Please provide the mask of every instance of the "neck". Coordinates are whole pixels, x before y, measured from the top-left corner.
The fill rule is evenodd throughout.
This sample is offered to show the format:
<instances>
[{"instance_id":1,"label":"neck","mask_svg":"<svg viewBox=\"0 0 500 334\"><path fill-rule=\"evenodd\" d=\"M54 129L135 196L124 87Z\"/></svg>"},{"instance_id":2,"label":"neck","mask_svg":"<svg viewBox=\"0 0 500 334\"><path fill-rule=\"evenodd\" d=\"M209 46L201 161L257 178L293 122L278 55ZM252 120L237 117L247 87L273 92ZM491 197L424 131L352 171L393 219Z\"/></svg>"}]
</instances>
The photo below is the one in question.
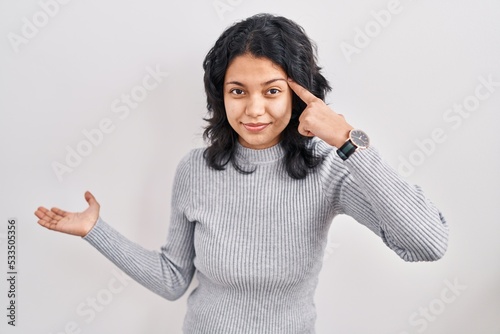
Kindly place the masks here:
<instances>
[{"instance_id":1,"label":"neck","mask_svg":"<svg viewBox=\"0 0 500 334\"><path fill-rule=\"evenodd\" d=\"M251 163L265 163L277 161L281 159L284 155L284 150L279 143L275 145L268 148L262 149L253 149L242 146L238 141L236 147L236 156L239 158Z\"/></svg>"}]
</instances>

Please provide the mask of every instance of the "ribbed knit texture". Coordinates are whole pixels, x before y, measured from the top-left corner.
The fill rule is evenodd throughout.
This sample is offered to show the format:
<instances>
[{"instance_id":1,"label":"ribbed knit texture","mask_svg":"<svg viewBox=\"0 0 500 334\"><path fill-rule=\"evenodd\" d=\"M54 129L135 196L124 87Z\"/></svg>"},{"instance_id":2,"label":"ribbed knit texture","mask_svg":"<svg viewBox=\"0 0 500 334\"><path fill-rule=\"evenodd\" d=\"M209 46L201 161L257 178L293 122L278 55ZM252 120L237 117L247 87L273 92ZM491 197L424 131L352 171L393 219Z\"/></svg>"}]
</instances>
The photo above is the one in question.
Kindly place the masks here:
<instances>
[{"instance_id":1,"label":"ribbed knit texture","mask_svg":"<svg viewBox=\"0 0 500 334\"><path fill-rule=\"evenodd\" d=\"M418 187L410 185L396 174L394 170L382 161L377 151L373 148L357 152L344 162L337 155L334 148L319 140L316 151L325 157L324 162L303 180L295 180L288 176L282 165L283 151L280 144L264 150L254 150L238 146L237 158L240 165L248 169L255 169L254 173L246 175L238 172L230 165L223 171L217 171L209 168L203 158L203 149L194 149L179 164L174 181L172 197L171 219L166 242L159 252L147 250L124 237L100 218L94 227L84 238L135 280L166 299L175 300L183 295L196 272L199 284L190 294L183 329L185 334L206 333L262 334L267 333L315 333L316 314L314 296L331 222L337 214L348 214L372 230L405 261L429 261L440 259L447 247L448 229L444 218Z\"/></svg>"}]
</instances>

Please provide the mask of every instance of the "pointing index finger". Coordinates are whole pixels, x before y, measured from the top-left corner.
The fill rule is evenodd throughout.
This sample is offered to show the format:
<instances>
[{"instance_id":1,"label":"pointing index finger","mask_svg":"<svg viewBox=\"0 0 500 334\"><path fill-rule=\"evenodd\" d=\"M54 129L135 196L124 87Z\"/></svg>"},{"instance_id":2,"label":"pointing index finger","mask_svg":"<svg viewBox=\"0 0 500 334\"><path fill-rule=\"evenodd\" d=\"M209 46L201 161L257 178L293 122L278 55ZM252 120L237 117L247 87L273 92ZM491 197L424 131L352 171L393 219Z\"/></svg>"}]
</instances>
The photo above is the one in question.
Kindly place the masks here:
<instances>
[{"instance_id":1,"label":"pointing index finger","mask_svg":"<svg viewBox=\"0 0 500 334\"><path fill-rule=\"evenodd\" d=\"M305 88L297 83L292 79L288 77L288 84L290 87L297 95L299 97L307 104L314 102L318 99L317 97Z\"/></svg>"}]
</instances>

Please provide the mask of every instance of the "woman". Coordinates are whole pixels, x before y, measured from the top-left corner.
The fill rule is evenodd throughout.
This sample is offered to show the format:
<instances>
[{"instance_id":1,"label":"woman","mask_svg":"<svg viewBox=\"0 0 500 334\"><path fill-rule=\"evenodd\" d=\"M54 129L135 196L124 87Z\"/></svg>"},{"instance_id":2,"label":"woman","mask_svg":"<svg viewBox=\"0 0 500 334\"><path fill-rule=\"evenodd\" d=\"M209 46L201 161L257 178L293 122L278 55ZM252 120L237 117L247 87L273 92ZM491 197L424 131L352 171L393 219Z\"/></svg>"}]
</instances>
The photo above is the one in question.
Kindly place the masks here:
<instances>
[{"instance_id":1,"label":"woman","mask_svg":"<svg viewBox=\"0 0 500 334\"><path fill-rule=\"evenodd\" d=\"M317 65L313 45L301 27L286 18L263 14L251 17L228 28L219 38L204 60L204 78L209 114L205 135L208 147L192 150L178 165L173 185L171 219L167 240L159 252L147 250L123 237L99 216L99 204L89 191L84 195L90 207L82 213L71 213L55 208L49 210L40 206L35 213L41 226L82 237L142 285L169 300L176 300L184 294L196 271L199 284L188 297L188 308L183 327L184 333L314 333L316 314L313 299L331 221L337 214L348 214L372 230L405 261L431 261L439 259L446 252L448 233L446 222L440 213L418 188L410 185L382 160L364 132L354 129L343 116L334 112L323 101L330 88Z\"/></svg>"}]
</instances>

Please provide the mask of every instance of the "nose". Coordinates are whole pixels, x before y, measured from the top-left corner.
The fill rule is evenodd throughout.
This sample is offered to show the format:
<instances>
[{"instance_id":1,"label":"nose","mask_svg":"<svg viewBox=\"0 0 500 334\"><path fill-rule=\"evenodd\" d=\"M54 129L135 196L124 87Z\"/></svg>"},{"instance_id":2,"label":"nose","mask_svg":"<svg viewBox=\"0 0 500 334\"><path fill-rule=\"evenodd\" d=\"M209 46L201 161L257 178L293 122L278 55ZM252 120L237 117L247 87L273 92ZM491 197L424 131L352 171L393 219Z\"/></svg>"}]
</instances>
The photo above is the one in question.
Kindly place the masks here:
<instances>
[{"instance_id":1,"label":"nose","mask_svg":"<svg viewBox=\"0 0 500 334\"><path fill-rule=\"evenodd\" d=\"M254 117L254 118L263 115L265 112L265 104L263 100L257 97L254 97L249 100L245 110L245 113L247 116Z\"/></svg>"}]
</instances>

